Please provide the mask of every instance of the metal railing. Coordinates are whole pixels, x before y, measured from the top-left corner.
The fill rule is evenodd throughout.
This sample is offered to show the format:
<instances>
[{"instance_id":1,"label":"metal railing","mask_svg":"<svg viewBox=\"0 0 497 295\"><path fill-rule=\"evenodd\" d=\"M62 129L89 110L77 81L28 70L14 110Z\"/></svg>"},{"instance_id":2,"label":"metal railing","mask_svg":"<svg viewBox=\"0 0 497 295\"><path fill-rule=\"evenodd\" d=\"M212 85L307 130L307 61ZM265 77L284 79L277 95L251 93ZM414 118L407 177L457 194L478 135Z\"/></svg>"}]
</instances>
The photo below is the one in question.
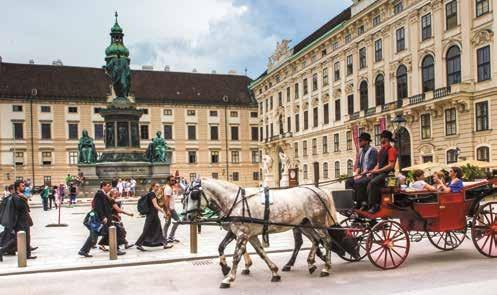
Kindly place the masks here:
<instances>
[{"instance_id":1,"label":"metal railing","mask_svg":"<svg viewBox=\"0 0 497 295\"><path fill-rule=\"evenodd\" d=\"M376 107L370 107L372 108L368 108L365 113L365 115L366 117L374 115L376 112Z\"/></svg>"},{"instance_id":2,"label":"metal railing","mask_svg":"<svg viewBox=\"0 0 497 295\"><path fill-rule=\"evenodd\" d=\"M351 120L355 120L359 119L360 115L360 112L356 112L352 114L349 116L350 121Z\"/></svg>"},{"instance_id":3,"label":"metal railing","mask_svg":"<svg viewBox=\"0 0 497 295\"><path fill-rule=\"evenodd\" d=\"M400 100L392 102L382 105L382 112L385 112L394 110L398 108L402 107L402 100Z\"/></svg>"}]
</instances>

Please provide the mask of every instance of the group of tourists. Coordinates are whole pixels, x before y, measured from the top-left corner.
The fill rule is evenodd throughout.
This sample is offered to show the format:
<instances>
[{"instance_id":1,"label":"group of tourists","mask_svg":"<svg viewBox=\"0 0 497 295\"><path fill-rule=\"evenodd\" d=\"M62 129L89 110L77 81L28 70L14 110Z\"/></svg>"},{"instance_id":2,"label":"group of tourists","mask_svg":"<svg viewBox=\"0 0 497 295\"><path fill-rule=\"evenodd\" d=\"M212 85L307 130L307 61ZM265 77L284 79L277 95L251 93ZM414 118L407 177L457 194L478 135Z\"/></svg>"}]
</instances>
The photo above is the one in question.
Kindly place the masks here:
<instances>
[{"instance_id":1,"label":"group of tourists","mask_svg":"<svg viewBox=\"0 0 497 295\"><path fill-rule=\"evenodd\" d=\"M14 184L8 187L4 196L1 201L0 208L0 223L4 229L2 233L0 233L0 261L3 261L3 255L15 255L17 248L17 233L23 230L26 234L26 249L27 259L34 259L37 257L32 255L32 251L36 251L37 247L32 247L30 241L31 243L30 227L34 225L30 213L30 207L28 203L29 199L25 194L26 183L22 180L17 180Z\"/></svg>"},{"instance_id":2,"label":"group of tourists","mask_svg":"<svg viewBox=\"0 0 497 295\"><path fill-rule=\"evenodd\" d=\"M85 218L84 223L89 231L89 236L78 254L85 257L92 257L90 250L96 247L97 243L102 251L109 251L104 247L109 245L109 226L115 226L117 239L118 248L117 255L127 254L119 248L123 246L126 250L136 245L136 248L141 251L146 251L145 247L162 247L166 249L173 247L173 243L180 242L175 237L175 233L179 223L179 217L175 209L175 197L178 191L175 178L171 175L166 179L166 183L163 187L158 183L152 182L147 193L141 197L138 203L138 210L140 214L145 215L145 220L143 230L141 234L134 244L129 243L126 236L126 231L121 218L121 213L130 216L134 216L134 214L123 210L121 204L118 200L121 195L117 189L113 187L113 183L105 181L102 182L92 201L92 209ZM159 212L164 216L165 220L164 228L162 228ZM168 236L168 231L173 219L175 221ZM102 236L100 242L98 242L98 236Z\"/></svg>"},{"instance_id":3,"label":"group of tourists","mask_svg":"<svg viewBox=\"0 0 497 295\"><path fill-rule=\"evenodd\" d=\"M117 193L118 191L119 197L129 198L130 197L134 197L136 192L136 180L132 177L126 177L124 178L113 178L112 181L112 188L116 189Z\"/></svg>"},{"instance_id":4,"label":"group of tourists","mask_svg":"<svg viewBox=\"0 0 497 295\"><path fill-rule=\"evenodd\" d=\"M441 192L450 193L448 192L458 193L463 189L464 185L462 179L462 169L459 167L453 167L449 169L447 176L443 171L438 171L432 174L431 181L427 182L425 179L424 170L414 170L413 175L414 181L410 184L407 190L416 191L422 191Z\"/></svg>"}]
</instances>

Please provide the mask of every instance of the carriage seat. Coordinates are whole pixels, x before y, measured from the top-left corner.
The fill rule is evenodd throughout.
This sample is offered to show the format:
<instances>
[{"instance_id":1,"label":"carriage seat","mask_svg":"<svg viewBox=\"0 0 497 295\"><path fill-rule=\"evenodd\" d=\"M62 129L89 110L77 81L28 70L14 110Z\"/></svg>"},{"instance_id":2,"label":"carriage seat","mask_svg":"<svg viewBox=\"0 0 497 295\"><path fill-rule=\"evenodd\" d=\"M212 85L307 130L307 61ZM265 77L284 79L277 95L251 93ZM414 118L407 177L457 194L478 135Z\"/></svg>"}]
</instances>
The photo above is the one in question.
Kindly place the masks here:
<instances>
[{"instance_id":1,"label":"carriage seat","mask_svg":"<svg viewBox=\"0 0 497 295\"><path fill-rule=\"evenodd\" d=\"M333 200L334 200L335 207L338 211L350 209L354 207L354 191L352 190L347 189L345 190L335 190L331 192Z\"/></svg>"}]
</instances>

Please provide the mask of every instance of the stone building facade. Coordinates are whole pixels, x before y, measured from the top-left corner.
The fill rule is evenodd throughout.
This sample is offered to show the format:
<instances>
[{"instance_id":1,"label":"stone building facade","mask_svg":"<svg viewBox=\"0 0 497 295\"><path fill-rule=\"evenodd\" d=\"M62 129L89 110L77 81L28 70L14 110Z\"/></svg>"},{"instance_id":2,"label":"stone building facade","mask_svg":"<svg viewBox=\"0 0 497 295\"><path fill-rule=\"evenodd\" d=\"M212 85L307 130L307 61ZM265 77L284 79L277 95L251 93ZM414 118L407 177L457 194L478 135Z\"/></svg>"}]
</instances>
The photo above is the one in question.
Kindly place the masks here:
<instances>
[{"instance_id":1,"label":"stone building facade","mask_svg":"<svg viewBox=\"0 0 497 295\"><path fill-rule=\"evenodd\" d=\"M379 133L384 128L397 131L400 144L400 163L402 167L429 161L451 163L462 159L497 160L497 133L492 123L497 114L497 61L496 57L497 39L494 34L497 29L497 0L355 0L354 4L290 49L288 40L279 43L276 51L269 61L267 71L250 85L258 102L262 137L262 149L276 161L278 152L283 151L292 159L293 165L299 168L300 183L312 182L314 172L319 171L320 180L332 179L345 174L351 174L356 151L354 135L362 131L370 131L375 145L379 145ZM400 114L407 122L406 127L393 126L392 119ZM273 165L273 175L279 175L278 165Z\"/></svg>"},{"instance_id":2,"label":"stone building facade","mask_svg":"<svg viewBox=\"0 0 497 295\"><path fill-rule=\"evenodd\" d=\"M137 107L146 111L140 120L141 146L144 151L157 131L161 131L169 146L173 148L171 172L178 171L180 176L190 179L197 175L229 180L244 186L257 186L259 182L258 121L257 105L248 90L250 79L245 76L136 70L132 72L132 95L137 103ZM98 113L106 104L111 91L109 80L102 69L79 67L5 63L0 60L0 185L11 183L17 178L32 179L37 186L46 183L57 184L62 182L67 174L77 175L77 146L82 132L85 128L95 140L97 153L105 149L103 119Z\"/></svg>"}]
</instances>

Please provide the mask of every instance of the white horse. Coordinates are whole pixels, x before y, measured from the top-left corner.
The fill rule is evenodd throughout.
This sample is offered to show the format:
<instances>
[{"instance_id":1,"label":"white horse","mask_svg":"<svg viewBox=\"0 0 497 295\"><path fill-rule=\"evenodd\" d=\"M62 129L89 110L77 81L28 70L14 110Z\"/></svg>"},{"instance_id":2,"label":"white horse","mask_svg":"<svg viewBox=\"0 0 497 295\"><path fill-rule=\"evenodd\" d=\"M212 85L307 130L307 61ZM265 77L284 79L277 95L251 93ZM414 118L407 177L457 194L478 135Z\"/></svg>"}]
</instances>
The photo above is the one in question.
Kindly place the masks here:
<instances>
[{"instance_id":1,"label":"white horse","mask_svg":"<svg viewBox=\"0 0 497 295\"><path fill-rule=\"evenodd\" d=\"M269 234L284 232L294 228L286 225L302 225L301 231L313 243L307 260L310 273L316 269L315 258L319 243L324 243L326 252L324 267L321 271L321 276L329 276L331 269L331 238L326 229L335 224L337 219L333 199L326 192L311 186L271 191L272 202L268 222L279 225L269 225L268 230ZM199 217L200 210L207 206L213 206L218 208L222 216L239 217L248 217L247 212L242 210L249 208L252 218L259 220L264 220L264 206L261 202L256 189L246 191L246 202L244 206L240 196L235 204L235 199L240 192L241 188L234 184L218 180L203 178L197 192L191 192L187 197L187 220L194 220ZM276 282L282 280L278 273L278 268L269 258L261 245L257 236L263 234L263 225L240 221L230 222L230 231L236 235L236 246L231 271L223 280L220 287L229 289L231 282L235 281L238 264L246 250L247 241L253 246L259 256L265 261L272 273L271 281Z\"/></svg>"}]
</instances>

